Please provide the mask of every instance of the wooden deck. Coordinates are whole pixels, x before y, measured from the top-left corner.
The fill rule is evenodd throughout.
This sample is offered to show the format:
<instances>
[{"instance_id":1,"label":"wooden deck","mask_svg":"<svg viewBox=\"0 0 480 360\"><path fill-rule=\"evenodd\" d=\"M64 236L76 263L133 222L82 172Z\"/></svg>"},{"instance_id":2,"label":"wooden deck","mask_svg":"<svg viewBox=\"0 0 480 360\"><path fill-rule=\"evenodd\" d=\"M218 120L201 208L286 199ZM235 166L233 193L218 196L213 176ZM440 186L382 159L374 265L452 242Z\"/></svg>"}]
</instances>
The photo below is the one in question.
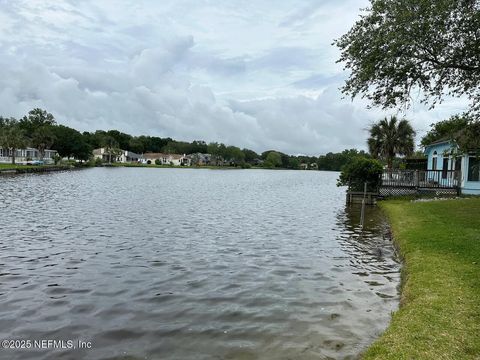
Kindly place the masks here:
<instances>
[{"instance_id":1,"label":"wooden deck","mask_svg":"<svg viewBox=\"0 0 480 360\"><path fill-rule=\"evenodd\" d=\"M447 194L458 194L460 182L460 172L453 170L385 170L382 176L379 191L380 195L385 196L424 194L440 195Z\"/></svg>"}]
</instances>

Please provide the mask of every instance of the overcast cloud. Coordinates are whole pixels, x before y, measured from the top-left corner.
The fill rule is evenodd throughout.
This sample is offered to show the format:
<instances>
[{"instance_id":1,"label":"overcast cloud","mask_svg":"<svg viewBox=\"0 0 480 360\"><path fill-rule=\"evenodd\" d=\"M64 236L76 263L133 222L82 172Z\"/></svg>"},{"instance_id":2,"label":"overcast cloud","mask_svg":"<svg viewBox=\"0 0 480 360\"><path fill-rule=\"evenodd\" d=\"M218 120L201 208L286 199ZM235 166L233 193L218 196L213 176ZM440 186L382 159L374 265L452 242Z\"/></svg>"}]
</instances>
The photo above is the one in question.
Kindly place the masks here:
<instances>
[{"instance_id":1,"label":"overcast cloud","mask_svg":"<svg viewBox=\"0 0 480 360\"><path fill-rule=\"evenodd\" d=\"M352 147L365 148L366 128L374 121L388 114L378 109L367 110L364 101L344 99L338 89L346 77L341 64L335 64L339 52L330 44L349 29L368 0L316 0L213 1L205 0L139 1L7 0L0 0L0 115L20 117L35 107L41 107L54 114L58 122L85 131L116 129L135 135L145 134L185 140L217 141L261 151L275 149L288 153L316 155ZM418 105L404 113L421 135L428 129L428 125L465 109L465 101L448 101L433 112Z\"/></svg>"}]
</instances>

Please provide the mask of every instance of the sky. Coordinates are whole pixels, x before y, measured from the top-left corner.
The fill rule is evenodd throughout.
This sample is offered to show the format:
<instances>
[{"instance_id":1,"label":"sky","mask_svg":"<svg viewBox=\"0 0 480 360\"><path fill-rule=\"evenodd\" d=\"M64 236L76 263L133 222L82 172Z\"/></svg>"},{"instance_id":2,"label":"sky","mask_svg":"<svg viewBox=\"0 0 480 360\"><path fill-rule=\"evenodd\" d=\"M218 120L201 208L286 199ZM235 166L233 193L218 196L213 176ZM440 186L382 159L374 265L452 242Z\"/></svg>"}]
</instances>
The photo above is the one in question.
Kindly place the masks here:
<instances>
[{"instance_id":1,"label":"sky","mask_svg":"<svg viewBox=\"0 0 480 360\"><path fill-rule=\"evenodd\" d=\"M290 154L318 155L350 148L365 149L369 125L382 118L394 114L409 119L420 137L429 129L429 125L466 109L466 101L451 99L432 111L418 104L401 112L367 108L367 103L361 99L345 98L339 89L348 75L337 62L339 51L331 42L348 31L368 4L368 0L161 0L104 1L100 0L0 0L0 116L23 117L31 108L39 107L51 112L59 123L84 131L116 129L134 135L146 135L166 137L187 141L199 140L212 141L249 148L258 152L273 149Z\"/></svg>"}]
</instances>

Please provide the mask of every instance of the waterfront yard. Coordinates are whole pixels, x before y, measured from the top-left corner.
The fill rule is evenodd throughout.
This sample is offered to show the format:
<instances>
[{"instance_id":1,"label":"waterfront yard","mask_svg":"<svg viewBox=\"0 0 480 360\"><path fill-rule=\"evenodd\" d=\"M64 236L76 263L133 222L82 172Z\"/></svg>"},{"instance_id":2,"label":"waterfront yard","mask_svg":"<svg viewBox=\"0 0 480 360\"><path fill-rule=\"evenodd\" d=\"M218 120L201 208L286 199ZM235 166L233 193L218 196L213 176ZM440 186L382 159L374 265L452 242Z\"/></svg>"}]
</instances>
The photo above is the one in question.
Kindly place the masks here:
<instances>
[{"instance_id":1,"label":"waterfront yard","mask_svg":"<svg viewBox=\"0 0 480 360\"><path fill-rule=\"evenodd\" d=\"M24 167L24 165L18 164L1 163L0 164L0 170L5 169L16 169L20 167Z\"/></svg>"},{"instance_id":2,"label":"waterfront yard","mask_svg":"<svg viewBox=\"0 0 480 360\"><path fill-rule=\"evenodd\" d=\"M390 218L394 237L404 258L402 299L400 310L393 315L391 324L382 337L372 345L364 355L364 359L480 359L480 198L467 198L459 200L433 201L427 202L387 201L381 204Z\"/></svg>"},{"instance_id":3,"label":"waterfront yard","mask_svg":"<svg viewBox=\"0 0 480 360\"><path fill-rule=\"evenodd\" d=\"M71 166L67 165L34 165L12 164L0 164L0 173L11 173L9 172L23 173L44 172L66 170L71 169Z\"/></svg>"},{"instance_id":4,"label":"waterfront yard","mask_svg":"<svg viewBox=\"0 0 480 360\"><path fill-rule=\"evenodd\" d=\"M14 164L4 163L0 163L0 171L4 170L8 170L27 169L36 168L41 167L45 167L50 165L32 165Z\"/></svg>"}]
</instances>

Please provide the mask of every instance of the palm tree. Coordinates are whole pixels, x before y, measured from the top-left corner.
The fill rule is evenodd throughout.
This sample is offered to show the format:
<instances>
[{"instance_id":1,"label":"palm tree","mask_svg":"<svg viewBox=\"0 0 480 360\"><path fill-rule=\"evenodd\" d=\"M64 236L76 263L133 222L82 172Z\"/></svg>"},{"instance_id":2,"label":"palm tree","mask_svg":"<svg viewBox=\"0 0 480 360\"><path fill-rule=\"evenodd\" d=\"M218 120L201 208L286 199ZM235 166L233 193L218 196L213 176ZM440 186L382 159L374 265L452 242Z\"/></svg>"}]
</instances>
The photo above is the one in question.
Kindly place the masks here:
<instances>
[{"instance_id":1,"label":"palm tree","mask_svg":"<svg viewBox=\"0 0 480 360\"><path fill-rule=\"evenodd\" d=\"M45 154L45 150L51 147L55 141L55 137L51 128L51 126L47 125L43 125L35 130L32 135L31 143L33 147L35 147L39 152L40 156L40 160L43 160Z\"/></svg>"},{"instance_id":2,"label":"palm tree","mask_svg":"<svg viewBox=\"0 0 480 360\"><path fill-rule=\"evenodd\" d=\"M369 130L370 136L367 142L368 144L370 154L375 158L381 158L386 160L388 168L392 170L393 160L396 155L409 155L413 153L415 132L409 122L405 119L398 120L397 116L391 116L390 119L385 118L372 125Z\"/></svg>"},{"instance_id":3,"label":"palm tree","mask_svg":"<svg viewBox=\"0 0 480 360\"><path fill-rule=\"evenodd\" d=\"M109 156L109 164L113 163L112 162L112 155L116 156L120 154L119 144L118 143L112 136L106 135L102 140L102 144L105 149L106 152Z\"/></svg>"},{"instance_id":4,"label":"palm tree","mask_svg":"<svg viewBox=\"0 0 480 360\"><path fill-rule=\"evenodd\" d=\"M18 121L13 118L8 119L2 119L0 130L0 146L11 151L12 155L12 164L15 164L16 153L17 149L23 148L26 144L26 140L27 140L23 131L20 127Z\"/></svg>"}]
</instances>

